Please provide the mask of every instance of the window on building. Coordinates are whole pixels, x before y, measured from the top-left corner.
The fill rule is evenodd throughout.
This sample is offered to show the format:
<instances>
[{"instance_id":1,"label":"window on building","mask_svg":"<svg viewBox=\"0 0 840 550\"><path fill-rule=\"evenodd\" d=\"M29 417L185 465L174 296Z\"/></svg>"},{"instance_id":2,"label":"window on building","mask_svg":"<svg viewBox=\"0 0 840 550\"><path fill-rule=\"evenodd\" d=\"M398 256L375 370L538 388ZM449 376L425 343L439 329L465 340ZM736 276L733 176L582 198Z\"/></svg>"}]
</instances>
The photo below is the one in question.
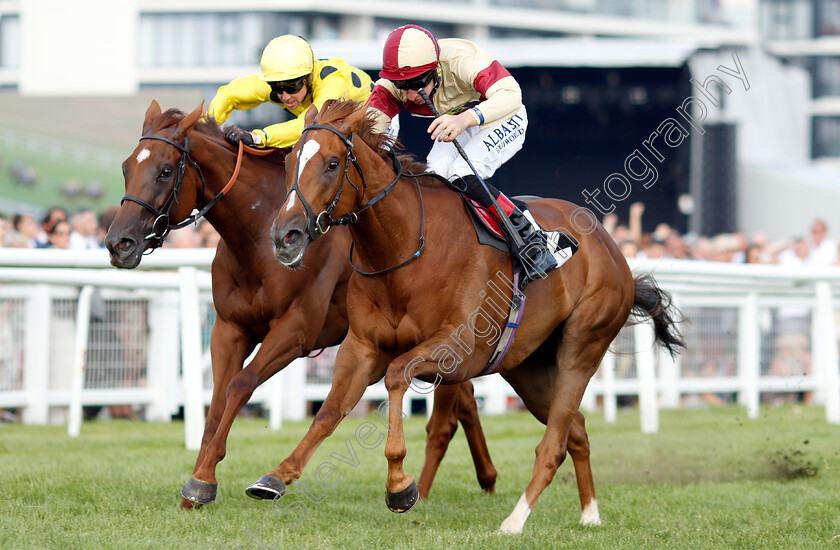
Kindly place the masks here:
<instances>
[{"instance_id":1,"label":"window on building","mask_svg":"<svg viewBox=\"0 0 840 550\"><path fill-rule=\"evenodd\" d=\"M840 116L830 116L826 117L813 117L814 129L813 154L814 158L827 157L840 157Z\"/></svg>"},{"instance_id":2,"label":"window on building","mask_svg":"<svg viewBox=\"0 0 840 550\"><path fill-rule=\"evenodd\" d=\"M139 28L139 67L187 67L252 65L258 63L263 49L268 40L263 33L263 14L251 13L192 13L168 14L141 14Z\"/></svg>"},{"instance_id":3,"label":"window on building","mask_svg":"<svg viewBox=\"0 0 840 550\"><path fill-rule=\"evenodd\" d=\"M814 97L835 96L840 96L840 57L819 57L815 59Z\"/></svg>"},{"instance_id":4,"label":"window on building","mask_svg":"<svg viewBox=\"0 0 840 550\"><path fill-rule=\"evenodd\" d=\"M17 15L0 17L0 69L7 69L18 68L20 63L20 20Z\"/></svg>"},{"instance_id":5,"label":"window on building","mask_svg":"<svg viewBox=\"0 0 840 550\"><path fill-rule=\"evenodd\" d=\"M814 34L814 3L810 0L767 0L761 2L759 14L761 31L764 37L770 39L803 39L812 38Z\"/></svg>"},{"instance_id":6,"label":"window on building","mask_svg":"<svg viewBox=\"0 0 840 550\"><path fill-rule=\"evenodd\" d=\"M840 0L817 0L817 8L816 27L818 36L823 36L840 35Z\"/></svg>"},{"instance_id":7,"label":"window on building","mask_svg":"<svg viewBox=\"0 0 840 550\"><path fill-rule=\"evenodd\" d=\"M452 38L458 36L454 24L441 23L425 21L413 21L412 23L422 26L431 32L437 39ZM390 32L399 27L407 23L403 20L399 20L384 18L376 18L375 23L375 38L384 40Z\"/></svg>"}]
</instances>

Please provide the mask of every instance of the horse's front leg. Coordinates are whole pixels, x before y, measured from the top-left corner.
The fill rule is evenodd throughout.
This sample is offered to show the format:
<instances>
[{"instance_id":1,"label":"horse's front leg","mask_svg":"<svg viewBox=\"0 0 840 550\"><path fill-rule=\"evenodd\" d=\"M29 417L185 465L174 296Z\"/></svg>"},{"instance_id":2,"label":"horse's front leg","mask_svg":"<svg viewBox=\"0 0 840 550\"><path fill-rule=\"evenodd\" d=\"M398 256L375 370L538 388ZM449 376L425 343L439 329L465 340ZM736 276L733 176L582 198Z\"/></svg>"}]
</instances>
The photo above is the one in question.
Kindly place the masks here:
<instances>
[{"instance_id":1,"label":"horse's front leg","mask_svg":"<svg viewBox=\"0 0 840 550\"><path fill-rule=\"evenodd\" d=\"M215 438L226 405L226 389L231 380L242 368L244 361L255 345L249 335L243 331L238 325L227 322L220 318L213 325L210 342L213 379L213 390L200 449L193 472L194 475L205 459L209 442ZM215 501L217 486L213 471L206 481L199 481L193 476L181 490L181 508L190 509Z\"/></svg>"},{"instance_id":2,"label":"horse's front leg","mask_svg":"<svg viewBox=\"0 0 840 550\"><path fill-rule=\"evenodd\" d=\"M200 458L192 477L181 490L182 497L187 500L199 503L212 502L217 484L215 473L216 466L226 455L226 441L235 418L251 397L256 388L285 367L293 360L304 353L301 342L305 339L307 324L306 316L297 308L290 308L285 315L272 323L271 329L264 339L257 354L247 367L241 368L244 357L238 364L235 374L227 380L221 381L223 385L214 386L214 400L217 392L224 392L223 407L218 425ZM226 342L220 340L218 345L212 347L213 356L224 350Z\"/></svg>"},{"instance_id":3,"label":"horse's front leg","mask_svg":"<svg viewBox=\"0 0 840 550\"><path fill-rule=\"evenodd\" d=\"M432 337L390 363L384 380L389 399L389 423L392 428L388 435L385 450L385 455L388 462L388 476L386 484L386 504L393 512L404 512L412 508L420 496L413 477L406 474L403 469L403 463L406 453L401 406L405 394L412 382L412 377L432 376L437 384L440 380L439 364L435 361L426 359L434 356L434 352L447 342L452 328L448 327L439 331ZM428 384L421 383L427 389ZM449 412L453 408L448 406Z\"/></svg>"},{"instance_id":4,"label":"horse's front leg","mask_svg":"<svg viewBox=\"0 0 840 550\"><path fill-rule=\"evenodd\" d=\"M290 455L274 470L247 488L245 493L256 499L273 499L283 494L287 485L300 478L303 469L322 442L332 433L340 422L355 406L360 400L367 386L381 379L385 372L387 358L381 357L378 348L356 336L352 330L340 347L336 358L331 389L305 436Z\"/></svg>"}]
</instances>

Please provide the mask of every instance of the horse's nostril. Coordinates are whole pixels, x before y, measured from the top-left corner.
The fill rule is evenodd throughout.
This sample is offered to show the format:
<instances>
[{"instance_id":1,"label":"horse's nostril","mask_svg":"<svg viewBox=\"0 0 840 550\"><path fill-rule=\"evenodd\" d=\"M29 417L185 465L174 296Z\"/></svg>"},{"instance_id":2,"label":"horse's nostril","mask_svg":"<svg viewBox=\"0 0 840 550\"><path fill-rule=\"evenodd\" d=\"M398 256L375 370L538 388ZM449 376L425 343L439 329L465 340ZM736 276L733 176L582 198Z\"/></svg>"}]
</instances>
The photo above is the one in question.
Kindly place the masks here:
<instances>
[{"instance_id":1,"label":"horse's nostril","mask_svg":"<svg viewBox=\"0 0 840 550\"><path fill-rule=\"evenodd\" d=\"M302 235L300 231L296 230L289 230L283 238L284 244L291 245L295 243L299 240Z\"/></svg>"}]
</instances>

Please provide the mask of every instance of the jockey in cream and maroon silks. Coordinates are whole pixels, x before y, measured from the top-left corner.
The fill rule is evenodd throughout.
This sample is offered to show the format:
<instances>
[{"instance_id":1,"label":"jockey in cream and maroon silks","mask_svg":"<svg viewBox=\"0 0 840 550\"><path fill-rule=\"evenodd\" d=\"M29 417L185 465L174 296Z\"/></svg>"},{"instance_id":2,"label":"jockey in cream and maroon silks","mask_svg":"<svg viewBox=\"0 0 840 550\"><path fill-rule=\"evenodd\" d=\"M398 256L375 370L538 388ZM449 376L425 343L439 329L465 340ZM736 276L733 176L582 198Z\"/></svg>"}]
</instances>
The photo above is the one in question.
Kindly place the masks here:
<instances>
[{"instance_id":1,"label":"jockey in cream and maroon silks","mask_svg":"<svg viewBox=\"0 0 840 550\"><path fill-rule=\"evenodd\" d=\"M497 189L486 182L498 168L523 147L528 125L527 115L518 83L500 63L474 43L463 39L443 39L439 41L426 29L415 25L405 25L393 31L386 40L383 53L383 66L367 104L376 122L376 131L385 132L394 117L404 108L414 115L435 116L419 92L423 89L440 115L427 127L434 143L427 157L428 170L444 177L469 198L490 210L494 200L499 204L526 246L522 250L530 257L524 258L511 247L532 280L559 266L557 259L545 250L545 235L529 214L525 214ZM451 143L457 137L469 161L462 157ZM508 234L509 245L515 240Z\"/></svg>"}]
</instances>

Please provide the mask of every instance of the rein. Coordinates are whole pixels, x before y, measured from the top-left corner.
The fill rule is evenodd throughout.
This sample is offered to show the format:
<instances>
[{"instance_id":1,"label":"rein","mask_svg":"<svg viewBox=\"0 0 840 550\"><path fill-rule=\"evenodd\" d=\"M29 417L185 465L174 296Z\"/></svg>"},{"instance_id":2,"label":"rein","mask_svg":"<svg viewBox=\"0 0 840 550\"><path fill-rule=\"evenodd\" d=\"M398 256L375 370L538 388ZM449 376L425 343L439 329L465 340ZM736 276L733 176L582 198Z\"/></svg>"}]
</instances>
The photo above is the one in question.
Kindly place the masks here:
<instances>
[{"instance_id":1,"label":"rein","mask_svg":"<svg viewBox=\"0 0 840 550\"><path fill-rule=\"evenodd\" d=\"M150 203L138 197L126 194L121 198L121 204L126 201L134 202L142 206L152 213L155 217L152 227L152 232L144 238L153 241L149 250L162 246L165 237L172 229L179 229L195 223L207 213L211 208L227 194L237 180L240 170L244 151L257 155L269 155L273 150L258 150L247 147L240 141L234 171L230 179L220 192L198 212L175 224L170 223L170 213L173 206L177 203L188 161L197 171L202 185L202 195L206 189L206 182L200 167L196 161L191 157L188 148L188 137L183 146L165 137L154 135L142 135L139 141L146 139L162 141L171 145L179 150L182 154L177 166L175 177L175 185L161 208L157 209Z\"/></svg>"},{"instance_id":2,"label":"rein","mask_svg":"<svg viewBox=\"0 0 840 550\"><path fill-rule=\"evenodd\" d=\"M342 182L326 209L317 215L303 196L299 190L300 163L296 164L295 179L288 195L295 193L301 201L307 216L307 232L311 240L316 240L329 231L332 226L341 225L345 226L357 222L360 214L390 194L403 175L402 166L396 155L392 155L394 165L395 177L385 188L364 205L355 211L351 211L339 218L332 218L332 212L340 200L344 186ZM302 149L309 131L317 129L327 130L337 135L346 146L347 152L344 171L342 179L347 181L357 192L360 188L350 180L349 172L350 163L354 166L361 179L363 195L367 188L365 177L353 151L354 143L354 133L349 138L332 126L317 124L305 126L300 142ZM352 268L358 273L365 276L375 276L391 272L403 267L417 259L425 248L425 209L422 194L416 175L412 175L420 199L421 213L420 235L418 250L407 260L397 265L381 270L370 272L362 270L353 263L352 258L354 245L352 242L349 254L349 262Z\"/></svg>"}]
</instances>

